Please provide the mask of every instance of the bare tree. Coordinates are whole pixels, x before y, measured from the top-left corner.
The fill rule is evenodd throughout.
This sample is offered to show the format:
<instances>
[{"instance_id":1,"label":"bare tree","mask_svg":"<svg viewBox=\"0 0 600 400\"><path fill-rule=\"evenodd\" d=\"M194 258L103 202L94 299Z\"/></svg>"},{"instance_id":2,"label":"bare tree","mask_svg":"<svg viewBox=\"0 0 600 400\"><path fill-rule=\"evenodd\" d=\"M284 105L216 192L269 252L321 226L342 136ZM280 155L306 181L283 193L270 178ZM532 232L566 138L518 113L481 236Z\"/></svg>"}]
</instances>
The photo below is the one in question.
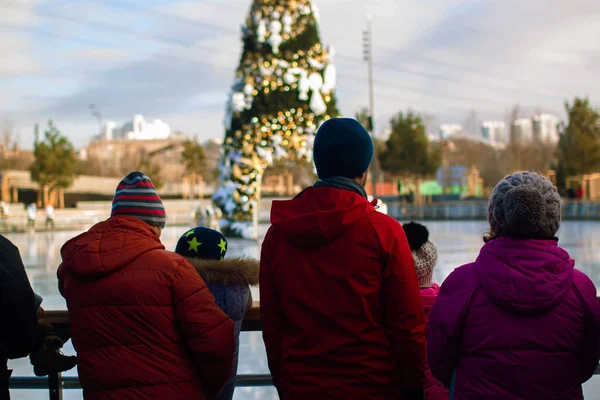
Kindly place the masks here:
<instances>
[{"instance_id":1,"label":"bare tree","mask_svg":"<svg viewBox=\"0 0 600 400\"><path fill-rule=\"evenodd\" d=\"M12 121L8 120L4 120L2 125L1 132L1 141L3 148L7 150L10 149L11 145L13 144L14 128L14 124Z\"/></svg>"}]
</instances>

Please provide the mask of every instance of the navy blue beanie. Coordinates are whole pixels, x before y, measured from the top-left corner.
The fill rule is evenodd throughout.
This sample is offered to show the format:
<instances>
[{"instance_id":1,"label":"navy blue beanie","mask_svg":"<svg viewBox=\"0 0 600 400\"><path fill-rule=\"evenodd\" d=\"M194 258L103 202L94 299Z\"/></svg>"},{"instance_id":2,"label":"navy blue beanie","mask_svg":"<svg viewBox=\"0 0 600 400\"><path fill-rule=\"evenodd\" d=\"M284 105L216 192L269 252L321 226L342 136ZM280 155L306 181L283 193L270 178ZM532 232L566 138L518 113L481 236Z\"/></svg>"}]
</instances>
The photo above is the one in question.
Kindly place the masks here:
<instances>
[{"instance_id":1,"label":"navy blue beanie","mask_svg":"<svg viewBox=\"0 0 600 400\"><path fill-rule=\"evenodd\" d=\"M335 176L340 176L352 179L361 175L367 171L372 160L374 152L374 146L370 135L362 125L354 119L348 118L332 118L323 123L316 134L313 152L314 161L319 179L326 179Z\"/></svg>"},{"instance_id":2,"label":"navy blue beanie","mask_svg":"<svg viewBox=\"0 0 600 400\"><path fill-rule=\"evenodd\" d=\"M220 232L203 227L197 227L186 232L178 241L176 247L175 252L187 258L195 258L215 260L219 260L223 259L227 251L227 240Z\"/></svg>"}]
</instances>

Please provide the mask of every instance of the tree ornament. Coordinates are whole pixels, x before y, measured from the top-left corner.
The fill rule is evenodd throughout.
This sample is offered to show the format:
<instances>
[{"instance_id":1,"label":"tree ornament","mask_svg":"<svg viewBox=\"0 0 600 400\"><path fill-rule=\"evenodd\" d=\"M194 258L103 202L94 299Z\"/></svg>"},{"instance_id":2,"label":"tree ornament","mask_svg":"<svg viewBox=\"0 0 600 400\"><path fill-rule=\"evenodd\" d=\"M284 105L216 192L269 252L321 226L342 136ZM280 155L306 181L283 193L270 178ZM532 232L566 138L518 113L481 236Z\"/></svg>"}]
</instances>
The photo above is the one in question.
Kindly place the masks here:
<instances>
[{"instance_id":1,"label":"tree ornament","mask_svg":"<svg viewBox=\"0 0 600 400\"><path fill-rule=\"evenodd\" d=\"M328 46L327 49L326 54L326 58L329 63L333 64L335 60L335 48L332 46Z\"/></svg>"},{"instance_id":2,"label":"tree ornament","mask_svg":"<svg viewBox=\"0 0 600 400\"><path fill-rule=\"evenodd\" d=\"M336 86L337 80L337 72L335 66L331 64L330 64L326 66L324 74L324 83L322 88L322 92L324 93L328 93L332 91Z\"/></svg>"},{"instance_id":3,"label":"tree ornament","mask_svg":"<svg viewBox=\"0 0 600 400\"><path fill-rule=\"evenodd\" d=\"M279 47L283 41L281 34L282 26L281 22L278 20L272 20L269 27L270 31L270 35L268 41L272 48L273 54L279 54Z\"/></svg>"},{"instance_id":4,"label":"tree ornament","mask_svg":"<svg viewBox=\"0 0 600 400\"><path fill-rule=\"evenodd\" d=\"M246 105L244 93L240 92L238 92L233 94L232 99L232 104L234 111L239 112L243 111L245 109L245 105Z\"/></svg>"},{"instance_id":5,"label":"tree ornament","mask_svg":"<svg viewBox=\"0 0 600 400\"><path fill-rule=\"evenodd\" d=\"M284 82L289 85L290 85L296 82L297 80L296 76L292 73L289 70L284 76Z\"/></svg>"},{"instance_id":6,"label":"tree ornament","mask_svg":"<svg viewBox=\"0 0 600 400\"><path fill-rule=\"evenodd\" d=\"M318 116L323 115L327 110L327 105L326 105L320 92L318 91L313 91L311 97L310 105L310 109Z\"/></svg>"},{"instance_id":7,"label":"tree ornament","mask_svg":"<svg viewBox=\"0 0 600 400\"><path fill-rule=\"evenodd\" d=\"M320 70L324 68L324 63L320 61L313 57L308 59L308 62L312 68L318 69Z\"/></svg>"},{"instance_id":8,"label":"tree ornament","mask_svg":"<svg viewBox=\"0 0 600 400\"><path fill-rule=\"evenodd\" d=\"M264 19L262 19L259 23L257 30L257 39L259 43L264 43L267 32L266 23Z\"/></svg>"},{"instance_id":9,"label":"tree ornament","mask_svg":"<svg viewBox=\"0 0 600 400\"><path fill-rule=\"evenodd\" d=\"M323 85L323 78L320 73L314 72L313 71L308 78L310 90L315 91L320 91Z\"/></svg>"},{"instance_id":10,"label":"tree ornament","mask_svg":"<svg viewBox=\"0 0 600 400\"><path fill-rule=\"evenodd\" d=\"M292 27L293 19L289 11L285 11L283 18L283 24L284 28L283 29L284 33L289 34L293 33L292 32Z\"/></svg>"},{"instance_id":11,"label":"tree ornament","mask_svg":"<svg viewBox=\"0 0 600 400\"><path fill-rule=\"evenodd\" d=\"M298 99L302 101L307 101L308 99L308 92L310 88L310 85L306 71L302 70L301 75L298 85L298 89L299 93Z\"/></svg>"},{"instance_id":12,"label":"tree ornament","mask_svg":"<svg viewBox=\"0 0 600 400\"><path fill-rule=\"evenodd\" d=\"M320 23L320 15L319 10L316 4L314 3L312 3L312 12L314 17L317 24Z\"/></svg>"}]
</instances>

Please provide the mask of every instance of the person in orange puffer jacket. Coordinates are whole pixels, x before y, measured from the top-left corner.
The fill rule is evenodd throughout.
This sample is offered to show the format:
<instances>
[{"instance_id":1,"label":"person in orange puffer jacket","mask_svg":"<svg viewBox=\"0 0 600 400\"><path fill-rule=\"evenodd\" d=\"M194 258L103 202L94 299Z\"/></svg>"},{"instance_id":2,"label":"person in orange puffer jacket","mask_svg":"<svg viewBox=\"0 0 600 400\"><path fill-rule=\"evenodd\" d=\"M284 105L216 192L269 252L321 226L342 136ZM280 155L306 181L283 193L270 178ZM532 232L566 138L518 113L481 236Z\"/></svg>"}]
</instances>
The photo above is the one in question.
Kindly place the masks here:
<instances>
[{"instance_id":1,"label":"person in orange puffer jacket","mask_svg":"<svg viewBox=\"0 0 600 400\"><path fill-rule=\"evenodd\" d=\"M437 248L434 242L429 239L429 234L428 229L424 226L414 222L402 225L404 230L410 247L419 282L421 299L425 320L428 324L430 315L440 290L440 286L433 281L433 272L437 262L438 256ZM448 400L449 395L448 391L443 384L434 378L428 366L425 371L424 396L425 400Z\"/></svg>"},{"instance_id":2,"label":"person in orange puffer jacket","mask_svg":"<svg viewBox=\"0 0 600 400\"><path fill-rule=\"evenodd\" d=\"M132 172L119 184L114 197L111 218L94 226L88 231L67 242L61 250L63 262L58 271L60 293L65 297L70 314L70 327L73 346L78 354L78 371L85 398L94 400L137 399L202 400L216 398L231 375L234 355L234 324L218 307L205 282L184 257L165 250L159 239L166 220L164 207L150 179L142 172Z\"/></svg>"}]
</instances>

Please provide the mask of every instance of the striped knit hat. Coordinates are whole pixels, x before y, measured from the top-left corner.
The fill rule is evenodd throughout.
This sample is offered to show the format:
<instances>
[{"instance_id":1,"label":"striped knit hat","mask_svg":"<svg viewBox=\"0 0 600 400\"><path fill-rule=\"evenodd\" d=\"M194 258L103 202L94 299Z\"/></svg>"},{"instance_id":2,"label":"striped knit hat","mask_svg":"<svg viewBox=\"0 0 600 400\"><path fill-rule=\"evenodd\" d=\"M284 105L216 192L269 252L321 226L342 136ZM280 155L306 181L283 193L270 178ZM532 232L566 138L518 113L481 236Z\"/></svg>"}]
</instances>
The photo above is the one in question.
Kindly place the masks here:
<instances>
[{"instance_id":1,"label":"striped knit hat","mask_svg":"<svg viewBox=\"0 0 600 400\"><path fill-rule=\"evenodd\" d=\"M111 217L116 216L131 216L142 220L152 226L164 227L166 223L166 215L163 203L149 177L145 174L139 171L135 171L128 174L119 184L116 190L112 205Z\"/></svg>"}]
</instances>

